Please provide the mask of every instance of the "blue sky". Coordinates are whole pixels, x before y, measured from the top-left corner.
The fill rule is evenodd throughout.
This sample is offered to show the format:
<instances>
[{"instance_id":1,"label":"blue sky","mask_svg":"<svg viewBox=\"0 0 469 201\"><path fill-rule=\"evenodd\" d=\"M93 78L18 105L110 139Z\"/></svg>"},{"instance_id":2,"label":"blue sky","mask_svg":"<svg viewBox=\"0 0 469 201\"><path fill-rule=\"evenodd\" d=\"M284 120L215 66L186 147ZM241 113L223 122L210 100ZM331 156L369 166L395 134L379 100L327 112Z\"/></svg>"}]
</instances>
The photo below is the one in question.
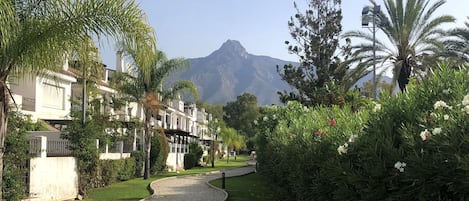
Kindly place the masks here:
<instances>
[{"instance_id":1,"label":"blue sky","mask_svg":"<svg viewBox=\"0 0 469 201\"><path fill-rule=\"evenodd\" d=\"M297 57L288 53L284 40L291 40L287 23L291 16L295 14L292 0L200 0L196 1L190 0L137 0L145 11L150 23L156 31L159 49L165 52L169 58L180 57L191 58L207 56L222 45L227 39L239 40L249 53L257 55L264 55L290 61L297 61ZM343 31L363 29L361 25L361 11L364 5L369 5L369 0L342 0L343 22ZM468 16L469 0L447 0L447 3L440 8L438 15L447 14L453 15L457 20L456 24L451 26L462 26ZM114 48L112 44L101 48L103 62L113 69L115 64ZM298 5L305 5L306 0L297 0ZM376 0L380 4L384 6L381 0Z\"/></svg>"}]
</instances>

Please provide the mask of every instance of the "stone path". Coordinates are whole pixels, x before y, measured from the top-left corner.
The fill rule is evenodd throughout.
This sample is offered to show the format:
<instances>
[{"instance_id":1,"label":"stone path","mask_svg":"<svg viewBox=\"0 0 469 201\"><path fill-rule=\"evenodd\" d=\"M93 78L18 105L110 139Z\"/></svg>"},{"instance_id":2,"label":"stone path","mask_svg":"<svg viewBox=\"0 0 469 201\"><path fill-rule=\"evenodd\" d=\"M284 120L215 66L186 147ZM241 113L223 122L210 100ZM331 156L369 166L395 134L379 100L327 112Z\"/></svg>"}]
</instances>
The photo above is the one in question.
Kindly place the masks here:
<instances>
[{"instance_id":1,"label":"stone path","mask_svg":"<svg viewBox=\"0 0 469 201\"><path fill-rule=\"evenodd\" d=\"M219 171L209 173L200 175L173 177L153 181L150 186L154 191L153 195L143 200L146 201L189 201L187 200L196 201L223 201L227 199L228 194L223 190L210 185L208 182L215 179L221 178L222 173ZM249 161L247 166L224 171L226 177L230 177L244 175L255 171L255 161Z\"/></svg>"}]
</instances>

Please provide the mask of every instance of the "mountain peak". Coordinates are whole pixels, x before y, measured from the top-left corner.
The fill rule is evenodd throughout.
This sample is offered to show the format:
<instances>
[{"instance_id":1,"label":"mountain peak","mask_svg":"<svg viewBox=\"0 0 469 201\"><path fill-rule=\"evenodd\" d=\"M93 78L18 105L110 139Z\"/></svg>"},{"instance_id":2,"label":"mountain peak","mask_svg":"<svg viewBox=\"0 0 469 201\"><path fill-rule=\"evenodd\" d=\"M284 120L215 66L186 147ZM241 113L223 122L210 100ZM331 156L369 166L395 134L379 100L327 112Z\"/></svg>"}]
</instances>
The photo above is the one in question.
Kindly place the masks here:
<instances>
[{"instance_id":1,"label":"mountain peak","mask_svg":"<svg viewBox=\"0 0 469 201\"><path fill-rule=\"evenodd\" d=\"M236 40L231 40L229 39L225 42L224 42L220 48L211 54L235 55L238 56L245 58L247 58L248 54L246 50L241 44L240 42Z\"/></svg>"}]
</instances>

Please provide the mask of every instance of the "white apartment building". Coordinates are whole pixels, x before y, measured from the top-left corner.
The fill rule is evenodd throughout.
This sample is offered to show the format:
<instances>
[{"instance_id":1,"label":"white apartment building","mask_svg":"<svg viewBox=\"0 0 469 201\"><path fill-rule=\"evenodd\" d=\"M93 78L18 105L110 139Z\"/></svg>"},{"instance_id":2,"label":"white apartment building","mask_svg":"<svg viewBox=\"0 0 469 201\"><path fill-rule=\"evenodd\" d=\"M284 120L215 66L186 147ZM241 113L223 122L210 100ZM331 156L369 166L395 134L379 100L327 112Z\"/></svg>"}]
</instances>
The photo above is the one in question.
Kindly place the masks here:
<instances>
[{"instance_id":1,"label":"white apartment building","mask_svg":"<svg viewBox=\"0 0 469 201\"><path fill-rule=\"evenodd\" d=\"M82 95L82 85L76 81L81 77L81 72L73 66L74 62L65 61L60 72L51 72L46 75L35 75L27 76L22 79L14 80L9 83L15 101L20 111L26 114L31 115L33 119L46 121L59 131L66 122L71 120L69 115L71 110L81 110L81 101L74 102L73 104L71 100L81 100ZM182 169L184 154L189 152L188 143L193 141L202 142L206 147L212 139L208 132L207 126L210 116L203 108L199 111L195 104L186 104L179 98L165 104L163 109L156 115L152 119L152 124L164 129L169 145L169 153L167 161L167 165L176 169ZM120 52L116 53L116 69L111 69L103 65L103 74L99 80L94 80L98 93L95 98L101 99L102 106L102 110L106 110L114 118L123 122L123 126L130 121L130 119L136 117L143 121L144 117L143 109L141 105L134 102L128 103L120 109L113 111L111 97L118 96L117 92L109 86L109 81L115 72L127 72L127 66ZM133 138L133 142L126 142L118 144L121 148L109 147L106 146L106 151L118 150L129 152L143 147L143 138L142 133L135 130L128 132L125 127L120 131L123 133L131 133Z\"/></svg>"}]
</instances>

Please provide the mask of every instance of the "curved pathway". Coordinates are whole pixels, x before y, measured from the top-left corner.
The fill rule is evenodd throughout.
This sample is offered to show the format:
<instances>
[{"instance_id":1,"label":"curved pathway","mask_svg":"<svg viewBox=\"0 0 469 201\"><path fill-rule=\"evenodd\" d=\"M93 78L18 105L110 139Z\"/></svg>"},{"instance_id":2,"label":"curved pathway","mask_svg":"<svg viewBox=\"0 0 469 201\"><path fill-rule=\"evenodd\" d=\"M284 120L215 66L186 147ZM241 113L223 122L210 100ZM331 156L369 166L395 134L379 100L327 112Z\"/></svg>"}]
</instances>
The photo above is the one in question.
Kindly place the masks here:
<instances>
[{"instance_id":1,"label":"curved pathway","mask_svg":"<svg viewBox=\"0 0 469 201\"><path fill-rule=\"evenodd\" d=\"M222 201L226 200L228 194L224 190L211 186L208 182L215 179L221 178L222 171L217 171L199 175L181 176L172 177L154 181L149 185L154 191L153 195L143 200L148 201L185 201L189 200L194 201ZM255 161L249 161L247 166L224 171L226 177L231 177L244 175L255 171Z\"/></svg>"}]
</instances>

